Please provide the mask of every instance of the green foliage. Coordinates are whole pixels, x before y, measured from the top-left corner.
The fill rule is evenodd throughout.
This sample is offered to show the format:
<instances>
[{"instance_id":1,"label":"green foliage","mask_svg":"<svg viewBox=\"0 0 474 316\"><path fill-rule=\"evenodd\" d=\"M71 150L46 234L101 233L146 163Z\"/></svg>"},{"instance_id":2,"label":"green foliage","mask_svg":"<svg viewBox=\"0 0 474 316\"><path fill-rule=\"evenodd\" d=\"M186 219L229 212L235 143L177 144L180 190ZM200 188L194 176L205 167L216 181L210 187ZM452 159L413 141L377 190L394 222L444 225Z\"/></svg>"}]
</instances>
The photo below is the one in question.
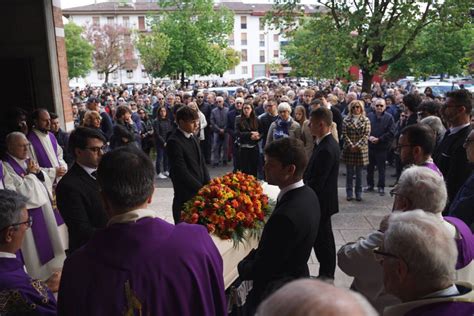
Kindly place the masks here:
<instances>
[{"instance_id":1,"label":"green foliage","mask_svg":"<svg viewBox=\"0 0 474 316\"><path fill-rule=\"evenodd\" d=\"M325 42L328 38L335 41L335 49L327 51L331 53L337 64L343 65L347 62L359 66L363 74L363 91L369 91L372 76L382 65L390 65L403 56L412 46L416 38L427 25L439 21L453 29L461 28L469 19L469 9L472 4L471 0L426 0L422 1L400 0L355 0L351 1L329 0L315 1L325 11L314 15L310 18L319 26L329 27L331 34L318 32L312 34L319 39L313 40L313 44L329 46ZM302 14L299 0L276 0L275 13L271 16L270 23L277 25L282 29L292 28L295 20L300 22ZM325 51L314 46L310 48L306 47L306 51L313 51L317 53L309 55L305 58L325 59ZM303 22L303 31L317 31L314 27L309 27ZM290 39L297 36L301 28L289 33ZM335 67L329 63L325 63L329 67ZM322 72L321 67L314 68ZM287 23L293 20L293 24Z\"/></svg>"},{"instance_id":2,"label":"green foliage","mask_svg":"<svg viewBox=\"0 0 474 316\"><path fill-rule=\"evenodd\" d=\"M142 33L137 36L136 46L139 52L141 57L141 61L145 68L148 73L153 77L158 77L161 70L169 55L170 47L170 39L164 34L158 31L157 27L153 27L151 33Z\"/></svg>"},{"instance_id":3,"label":"green foliage","mask_svg":"<svg viewBox=\"0 0 474 316\"><path fill-rule=\"evenodd\" d=\"M162 77L168 75L173 76L180 75L183 83L185 74L189 75L198 74L203 75L223 73L225 65L232 65L232 61L222 62L222 56L227 54L224 50L227 45L227 35L233 32L233 13L223 6L215 9L213 0L158 0L158 4L163 10L163 15L153 21L160 33L165 34L170 40L170 53L159 73ZM219 53L217 48L221 49Z\"/></svg>"},{"instance_id":4,"label":"green foliage","mask_svg":"<svg viewBox=\"0 0 474 316\"><path fill-rule=\"evenodd\" d=\"M420 34L415 41L413 45L402 58L391 64L387 75L393 77L400 77L410 75L420 77L424 77L435 74L447 74L452 75L461 74L467 71L468 65L474 61L468 58L469 49L474 45L474 24L467 24L461 29L453 29L440 23L435 23L426 27Z\"/></svg>"},{"instance_id":5,"label":"green foliage","mask_svg":"<svg viewBox=\"0 0 474 316\"><path fill-rule=\"evenodd\" d=\"M67 55L68 68L69 78L85 77L89 72L92 68L92 54L93 48L91 44L82 36L84 30L79 26L71 22L64 26L65 34L66 55Z\"/></svg>"}]
</instances>

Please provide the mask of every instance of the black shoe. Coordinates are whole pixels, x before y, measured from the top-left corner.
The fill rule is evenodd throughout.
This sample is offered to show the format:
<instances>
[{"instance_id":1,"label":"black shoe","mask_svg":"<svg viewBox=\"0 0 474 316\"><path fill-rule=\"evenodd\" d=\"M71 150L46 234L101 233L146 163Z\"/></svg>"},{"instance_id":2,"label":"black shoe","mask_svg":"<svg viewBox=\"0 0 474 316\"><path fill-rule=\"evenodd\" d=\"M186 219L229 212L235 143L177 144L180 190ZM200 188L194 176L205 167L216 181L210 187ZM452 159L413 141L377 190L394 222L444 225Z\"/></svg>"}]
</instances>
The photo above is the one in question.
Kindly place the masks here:
<instances>
[{"instance_id":1,"label":"black shoe","mask_svg":"<svg viewBox=\"0 0 474 316\"><path fill-rule=\"evenodd\" d=\"M385 195L384 188L378 188L378 192L380 196L384 196Z\"/></svg>"},{"instance_id":2,"label":"black shoe","mask_svg":"<svg viewBox=\"0 0 474 316\"><path fill-rule=\"evenodd\" d=\"M362 198L360 197L356 197L356 201L360 202L361 200L362 202Z\"/></svg>"},{"instance_id":3,"label":"black shoe","mask_svg":"<svg viewBox=\"0 0 474 316\"><path fill-rule=\"evenodd\" d=\"M374 187L370 186L366 188L362 191L367 192L375 192L374 189Z\"/></svg>"},{"instance_id":4,"label":"black shoe","mask_svg":"<svg viewBox=\"0 0 474 316\"><path fill-rule=\"evenodd\" d=\"M349 196L345 199L348 201L352 201L353 199L353 197L349 197Z\"/></svg>"}]
</instances>

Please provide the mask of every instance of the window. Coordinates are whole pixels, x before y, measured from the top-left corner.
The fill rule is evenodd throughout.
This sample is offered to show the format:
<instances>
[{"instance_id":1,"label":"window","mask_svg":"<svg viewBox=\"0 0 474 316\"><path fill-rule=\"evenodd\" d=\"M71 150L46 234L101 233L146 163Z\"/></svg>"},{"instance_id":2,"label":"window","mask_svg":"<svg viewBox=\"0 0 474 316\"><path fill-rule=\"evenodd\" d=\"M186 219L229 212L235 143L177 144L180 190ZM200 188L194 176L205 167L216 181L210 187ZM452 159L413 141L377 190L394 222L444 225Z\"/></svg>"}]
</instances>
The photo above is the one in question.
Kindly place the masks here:
<instances>
[{"instance_id":1,"label":"window","mask_svg":"<svg viewBox=\"0 0 474 316\"><path fill-rule=\"evenodd\" d=\"M127 74L126 75L128 79L134 78L133 77L133 70L127 70L126 72Z\"/></svg>"},{"instance_id":2,"label":"window","mask_svg":"<svg viewBox=\"0 0 474 316\"><path fill-rule=\"evenodd\" d=\"M241 45L247 45L247 33L241 33Z\"/></svg>"},{"instance_id":3,"label":"window","mask_svg":"<svg viewBox=\"0 0 474 316\"><path fill-rule=\"evenodd\" d=\"M241 16L241 29L247 29L247 17L245 16Z\"/></svg>"},{"instance_id":4,"label":"window","mask_svg":"<svg viewBox=\"0 0 474 316\"><path fill-rule=\"evenodd\" d=\"M104 73L98 73L98 79L100 80L104 80Z\"/></svg>"},{"instance_id":5,"label":"window","mask_svg":"<svg viewBox=\"0 0 474 316\"><path fill-rule=\"evenodd\" d=\"M148 78L148 75L145 69L142 69L141 74L142 74L142 78Z\"/></svg>"},{"instance_id":6,"label":"window","mask_svg":"<svg viewBox=\"0 0 474 316\"><path fill-rule=\"evenodd\" d=\"M273 37L274 42L278 42L279 40L279 34L274 34Z\"/></svg>"},{"instance_id":7,"label":"window","mask_svg":"<svg viewBox=\"0 0 474 316\"><path fill-rule=\"evenodd\" d=\"M247 49L242 49L241 54L241 61L243 62L247 62Z\"/></svg>"},{"instance_id":8,"label":"window","mask_svg":"<svg viewBox=\"0 0 474 316\"><path fill-rule=\"evenodd\" d=\"M122 22L123 26L124 27L129 28L130 24L129 22L129 18L128 16L124 16L122 19L123 23Z\"/></svg>"},{"instance_id":9,"label":"window","mask_svg":"<svg viewBox=\"0 0 474 316\"><path fill-rule=\"evenodd\" d=\"M118 71L114 71L112 74L112 78L114 79L118 79Z\"/></svg>"},{"instance_id":10,"label":"window","mask_svg":"<svg viewBox=\"0 0 474 316\"><path fill-rule=\"evenodd\" d=\"M100 17L94 17L93 16L92 21L93 26L99 27L100 25Z\"/></svg>"},{"instance_id":11,"label":"window","mask_svg":"<svg viewBox=\"0 0 474 316\"><path fill-rule=\"evenodd\" d=\"M260 63L265 63L265 52L264 50L260 50Z\"/></svg>"},{"instance_id":12,"label":"window","mask_svg":"<svg viewBox=\"0 0 474 316\"><path fill-rule=\"evenodd\" d=\"M259 43L260 47L265 47L265 36L264 34L260 34L259 39Z\"/></svg>"},{"instance_id":13,"label":"window","mask_svg":"<svg viewBox=\"0 0 474 316\"><path fill-rule=\"evenodd\" d=\"M145 29L145 17L143 16L139 16L138 19L138 25L139 23L138 27L140 31L144 31Z\"/></svg>"},{"instance_id":14,"label":"window","mask_svg":"<svg viewBox=\"0 0 474 316\"><path fill-rule=\"evenodd\" d=\"M234 46L234 35L233 33L229 35L228 41L228 45L230 46Z\"/></svg>"},{"instance_id":15,"label":"window","mask_svg":"<svg viewBox=\"0 0 474 316\"><path fill-rule=\"evenodd\" d=\"M248 67L246 66L242 66L242 74L248 74Z\"/></svg>"},{"instance_id":16,"label":"window","mask_svg":"<svg viewBox=\"0 0 474 316\"><path fill-rule=\"evenodd\" d=\"M107 17L107 24L111 25L115 23L114 21L114 17Z\"/></svg>"},{"instance_id":17,"label":"window","mask_svg":"<svg viewBox=\"0 0 474 316\"><path fill-rule=\"evenodd\" d=\"M265 24L263 20L264 19L259 18L259 29L260 31L264 31L265 29Z\"/></svg>"},{"instance_id":18,"label":"window","mask_svg":"<svg viewBox=\"0 0 474 316\"><path fill-rule=\"evenodd\" d=\"M278 58L279 56L279 50L274 50L273 52L273 56L274 58Z\"/></svg>"}]
</instances>

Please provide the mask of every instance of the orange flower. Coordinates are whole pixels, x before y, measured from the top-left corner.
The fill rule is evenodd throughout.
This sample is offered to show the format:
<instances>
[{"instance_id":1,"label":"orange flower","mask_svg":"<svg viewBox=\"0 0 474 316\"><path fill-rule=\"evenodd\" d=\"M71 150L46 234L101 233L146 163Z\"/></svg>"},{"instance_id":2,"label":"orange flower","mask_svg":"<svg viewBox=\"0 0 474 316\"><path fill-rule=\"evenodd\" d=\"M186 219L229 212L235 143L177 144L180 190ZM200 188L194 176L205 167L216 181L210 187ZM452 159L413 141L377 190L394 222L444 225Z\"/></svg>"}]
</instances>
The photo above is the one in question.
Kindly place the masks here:
<instances>
[{"instance_id":1,"label":"orange flower","mask_svg":"<svg viewBox=\"0 0 474 316\"><path fill-rule=\"evenodd\" d=\"M245 214L242 212L238 212L236 215L237 219L241 221L245 219Z\"/></svg>"}]
</instances>

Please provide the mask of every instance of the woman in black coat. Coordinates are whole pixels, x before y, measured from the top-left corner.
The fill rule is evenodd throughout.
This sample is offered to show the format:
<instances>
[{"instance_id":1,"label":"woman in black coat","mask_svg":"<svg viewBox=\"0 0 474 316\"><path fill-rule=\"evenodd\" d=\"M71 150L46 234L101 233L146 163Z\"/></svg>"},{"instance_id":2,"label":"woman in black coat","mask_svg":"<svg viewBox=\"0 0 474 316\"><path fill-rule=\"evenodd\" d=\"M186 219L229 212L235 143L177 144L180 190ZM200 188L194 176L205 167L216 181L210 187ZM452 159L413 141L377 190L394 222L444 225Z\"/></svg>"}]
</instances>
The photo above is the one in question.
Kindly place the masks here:
<instances>
[{"instance_id":1,"label":"woman in black coat","mask_svg":"<svg viewBox=\"0 0 474 316\"><path fill-rule=\"evenodd\" d=\"M252 105L245 103L242 109L242 114L236 118L235 127L235 132L238 151L238 166L236 168L247 174L253 175L257 178L257 172L259 153L258 142L260 138L260 135L258 131L258 120L256 116Z\"/></svg>"},{"instance_id":2,"label":"woman in black coat","mask_svg":"<svg viewBox=\"0 0 474 316\"><path fill-rule=\"evenodd\" d=\"M172 132L174 127L172 122L168 119L168 113L166 107L160 106L157 111L157 116L153 123L153 127L155 139L155 145L157 153L155 165L158 178L163 179L167 178L169 175L169 168L168 159L165 148L167 144L167 140L169 136ZM160 168L162 164L163 168Z\"/></svg>"}]
</instances>

